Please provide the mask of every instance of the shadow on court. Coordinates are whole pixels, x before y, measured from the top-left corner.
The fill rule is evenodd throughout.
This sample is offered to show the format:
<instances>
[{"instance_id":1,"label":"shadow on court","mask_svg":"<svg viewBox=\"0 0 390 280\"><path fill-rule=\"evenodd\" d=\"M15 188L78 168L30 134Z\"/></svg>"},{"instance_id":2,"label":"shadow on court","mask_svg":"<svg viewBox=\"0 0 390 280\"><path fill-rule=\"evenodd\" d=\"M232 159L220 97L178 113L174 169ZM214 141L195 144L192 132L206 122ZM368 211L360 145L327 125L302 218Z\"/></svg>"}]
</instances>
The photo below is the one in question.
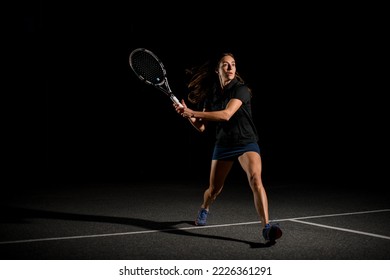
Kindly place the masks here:
<instances>
[{"instance_id":1,"label":"shadow on court","mask_svg":"<svg viewBox=\"0 0 390 280\"><path fill-rule=\"evenodd\" d=\"M158 222L149 220L132 218L86 215L79 214L65 213L33 209L13 208L7 208L1 209L2 213L9 213L9 216L0 216L0 223L23 223L31 219L43 219L48 220L52 219L57 220L80 221L109 224L117 224L134 226L151 231L164 232L183 236L212 239L243 243L248 244L250 248L255 248L270 247L276 243L269 243L251 242L240 239L231 238L219 236L192 232L177 228L174 226L181 225L194 226L194 221L188 221L164 222Z\"/></svg>"},{"instance_id":2,"label":"shadow on court","mask_svg":"<svg viewBox=\"0 0 390 280\"><path fill-rule=\"evenodd\" d=\"M381 190L373 192L356 191L352 192L347 188L332 187L321 185L272 185L268 187L271 220L280 223L284 235L274 244L267 244L261 236L261 225L258 221L249 187L242 188L246 184L232 181L223 191L211 209L207 227L196 227L193 223L203 191L199 184L157 183L61 185L11 194L2 200L0 219L0 250L2 259L142 259L347 259L387 259L390 255L390 227L387 222L390 217L389 196Z\"/></svg>"}]
</instances>

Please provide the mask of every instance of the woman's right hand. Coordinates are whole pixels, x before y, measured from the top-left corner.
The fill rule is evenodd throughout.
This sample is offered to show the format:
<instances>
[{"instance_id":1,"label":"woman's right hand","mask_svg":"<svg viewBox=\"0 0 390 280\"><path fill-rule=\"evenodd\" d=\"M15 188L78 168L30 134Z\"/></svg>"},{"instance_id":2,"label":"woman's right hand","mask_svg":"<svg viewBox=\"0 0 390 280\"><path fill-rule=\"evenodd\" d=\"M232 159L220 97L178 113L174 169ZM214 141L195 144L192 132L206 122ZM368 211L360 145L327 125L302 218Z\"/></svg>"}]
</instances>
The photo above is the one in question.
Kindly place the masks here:
<instances>
[{"instance_id":1,"label":"woman's right hand","mask_svg":"<svg viewBox=\"0 0 390 280\"><path fill-rule=\"evenodd\" d=\"M182 114L183 114L184 111L187 107L183 99L181 101L181 105L177 104L178 103L173 103L173 105L177 113Z\"/></svg>"}]
</instances>

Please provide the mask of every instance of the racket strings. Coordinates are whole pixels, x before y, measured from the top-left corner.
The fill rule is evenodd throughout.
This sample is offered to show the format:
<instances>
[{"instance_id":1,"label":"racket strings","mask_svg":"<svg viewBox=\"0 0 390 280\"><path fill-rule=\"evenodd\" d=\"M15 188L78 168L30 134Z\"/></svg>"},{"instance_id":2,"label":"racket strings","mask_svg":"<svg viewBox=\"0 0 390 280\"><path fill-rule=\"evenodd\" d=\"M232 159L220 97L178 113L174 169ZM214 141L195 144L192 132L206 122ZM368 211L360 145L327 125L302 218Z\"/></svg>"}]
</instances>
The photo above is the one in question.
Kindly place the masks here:
<instances>
[{"instance_id":1,"label":"racket strings","mask_svg":"<svg viewBox=\"0 0 390 280\"><path fill-rule=\"evenodd\" d=\"M153 84L158 85L164 82L165 75L165 71L163 67L159 61L155 57L149 53L144 51L139 51L132 54L130 58L130 64L137 75L142 79Z\"/></svg>"}]
</instances>

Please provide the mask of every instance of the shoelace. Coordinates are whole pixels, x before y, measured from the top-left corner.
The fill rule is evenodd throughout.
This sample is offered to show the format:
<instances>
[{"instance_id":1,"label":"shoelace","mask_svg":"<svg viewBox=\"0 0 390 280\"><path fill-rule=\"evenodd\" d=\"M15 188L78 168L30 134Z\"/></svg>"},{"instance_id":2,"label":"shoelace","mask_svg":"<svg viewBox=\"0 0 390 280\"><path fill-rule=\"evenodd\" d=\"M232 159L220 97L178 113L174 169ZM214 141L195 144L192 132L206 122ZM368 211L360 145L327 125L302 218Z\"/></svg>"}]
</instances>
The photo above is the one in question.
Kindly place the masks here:
<instances>
[{"instance_id":1,"label":"shoelace","mask_svg":"<svg viewBox=\"0 0 390 280\"><path fill-rule=\"evenodd\" d=\"M200 215L200 219L202 219L202 220L206 218L208 213L207 210L201 210L199 217Z\"/></svg>"}]
</instances>

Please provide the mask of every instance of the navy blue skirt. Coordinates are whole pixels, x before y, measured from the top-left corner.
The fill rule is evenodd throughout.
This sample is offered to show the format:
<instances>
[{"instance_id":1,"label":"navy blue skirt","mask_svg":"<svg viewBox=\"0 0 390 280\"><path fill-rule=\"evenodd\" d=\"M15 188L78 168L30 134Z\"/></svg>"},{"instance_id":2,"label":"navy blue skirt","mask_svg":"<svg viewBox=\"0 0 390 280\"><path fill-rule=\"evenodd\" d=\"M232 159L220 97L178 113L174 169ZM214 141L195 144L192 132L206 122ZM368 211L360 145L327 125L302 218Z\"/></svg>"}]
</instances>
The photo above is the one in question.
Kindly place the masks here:
<instances>
[{"instance_id":1,"label":"navy blue skirt","mask_svg":"<svg viewBox=\"0 0 390 280\"><path fill-rule=\"evenodd\" d=\"M216 145L214 148L212 158L214 160L234 160L236 159L244 153L249 151L253 151L259 153L260 155L260 148L258 144L259 143L248 143L250 144L235 146L229 147L225 147Z\"/></svg>"}]
</instances>

